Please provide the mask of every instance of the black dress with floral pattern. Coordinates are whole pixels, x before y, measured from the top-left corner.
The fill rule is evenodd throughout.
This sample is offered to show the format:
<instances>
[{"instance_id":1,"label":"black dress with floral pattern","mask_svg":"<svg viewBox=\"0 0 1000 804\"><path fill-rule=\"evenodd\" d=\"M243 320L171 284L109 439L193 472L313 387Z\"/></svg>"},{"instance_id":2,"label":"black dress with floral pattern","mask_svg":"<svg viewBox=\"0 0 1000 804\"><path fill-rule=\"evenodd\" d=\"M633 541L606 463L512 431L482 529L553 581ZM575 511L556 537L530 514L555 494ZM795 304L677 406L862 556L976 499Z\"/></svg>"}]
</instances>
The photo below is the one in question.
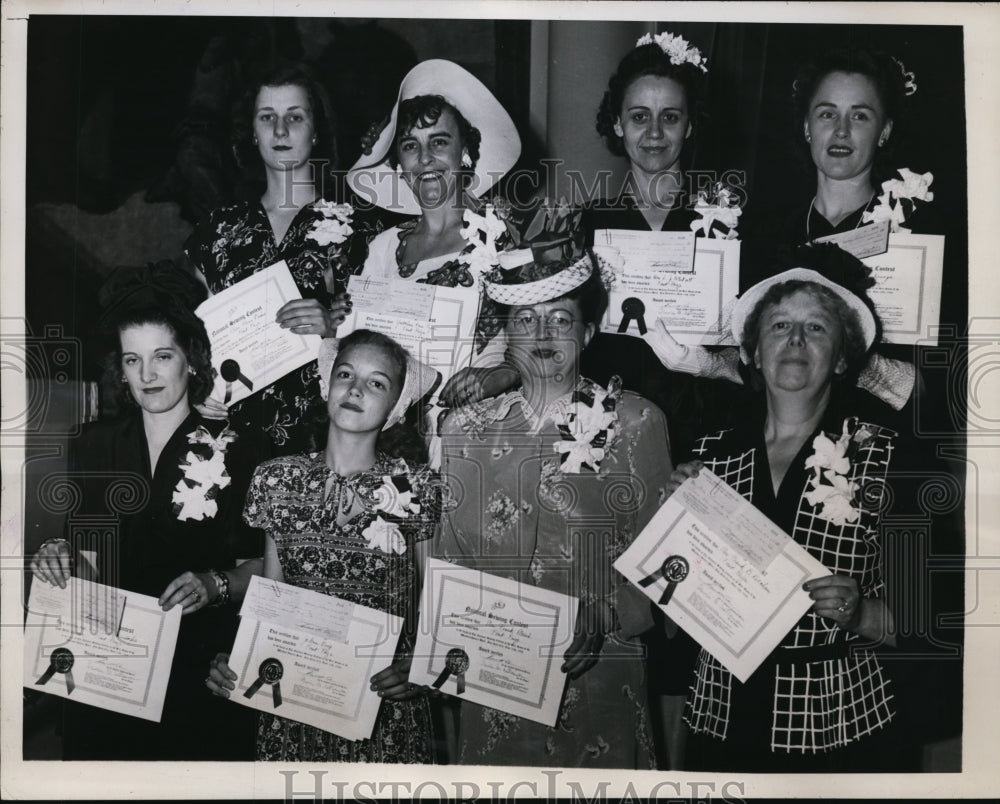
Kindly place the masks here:
<instances>
[{"instance_id":1,"label":"black dress with floral pattern","mask_svg":"<svg viewBox=\"0 0 1000 804\"><path fill-rule=\"evenodd\" d=\"M211 291L216 293L281 260L285 261L303 298L315 298L328 307L336 293L345 291L352 265L362 265L368 242L381 227L375 219L352 219L353 234L342 243L323 245L310 237L316 224L324 219L321 200L300 209L279 244L276 240L263 205L256 201L242 203L212 211L197 227L184 246L189 259L203 274ZM319 394L317 363L313 361L273 383L261 392L231 406L229 412L231 424L239 431L264 431L274 446L273 454L294 454L314 448L312 436L325 420L325 405Z\"/></svg>"},{"instance_id":2,"label":"black dress with floral pattern","mask_svg":"<svg viewBox=\"0 0 1000 804\"><path fill-rule=\"evenodd\" d=\"M246 521L264 529L275 542L285 582L403 617L411 626L415 624L417 595L415 545L431 537L440 511L437 476L424 465L409 469L404 461L380 455L373 468L347 478L328 469L322 452L274 459L258 466L251 483L244 514ZM258 727L257 760L405 763L433 763L433 739L430 704L425 696L403 701L383 700L371 739L352 741L299 722L262 712ZM387 504L415 502L406 516L386 515L399 540L394 551L389 539L380 542L374 533ZM397 648L397 656L412 648L411 629L404 629ZM391 477L408 487L408 492L386 492Z\"/></svg>"}]
</instances>

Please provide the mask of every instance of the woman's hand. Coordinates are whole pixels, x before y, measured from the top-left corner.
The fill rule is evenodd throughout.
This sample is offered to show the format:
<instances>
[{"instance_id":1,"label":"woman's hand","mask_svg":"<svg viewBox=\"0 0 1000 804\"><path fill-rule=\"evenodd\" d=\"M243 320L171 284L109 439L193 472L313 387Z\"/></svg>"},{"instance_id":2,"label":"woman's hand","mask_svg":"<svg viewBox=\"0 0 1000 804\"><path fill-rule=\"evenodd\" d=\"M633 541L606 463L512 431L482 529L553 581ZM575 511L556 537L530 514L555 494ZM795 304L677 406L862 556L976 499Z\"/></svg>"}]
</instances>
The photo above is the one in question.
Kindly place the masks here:
<instances>
[{"instance_id":1,"label":"woman's hand","mask_svg":"<svg viewBox=\"0 0 1000 804\"><path fill-rule=\"evenodd\" d=\"M407 680L413 656L404 656L385 669L374 675L371 679L371 690L377 692L379 697L391 700L407 700L427 693L427 688L421 685L412 684Z\"/></svg>"},{"instance_id":2,"label":"woman's hand","mask_svg":"<svg viewBox=\"0 0 1000 804\"><path fill-rule=\"evenodd\" d=\"M229 653L217 653L214 659L210 661L209 675L206 679L205 684L215 695L226 698L230 698L230 691L234 690L237 674L228 667Z\"/></svg>"},{"instance_id":3,"label":"woman's hand","mask_svg":"<svg viewBox=\"0 0 1000 804\"><path fill-rule=\"evenodd\" d=\"M182 614L187 615L208 605L218 594L214 579L210 573L198 574L188 571L179 576L170 583L157 601L164 611L168 611L175 605L183 605Z\"/></svg>"},{"instance_id":4,"label":"woman's hand","mask_svg":"<svg viewBox=\"0 0 1000 804\"><path fill-rule=\"evenodd\" d=\"M334 337L339 326L344 321L352 306L349 295L345 293L336 296L331 307L327 310L317 299L296 299L288 302L280 308L276 316L277 323L283 328L290 329L297 334L315 334L325 338Z\"/></svg>"},{"instance_id":5,"label":"woman's hand","mask_svg":"<svg viewBox=\"0 0 1000 804\"><path fill-rule=\"evenodd\" d=\"M467 367L456 373L446 384L440 394L440 400L445 406L453 408L474 403L500 394L516 386L520 379L520 375L513 367L503 364L487 368L477 367Z\"/></svg>"},{"instance_id":6,"label":"woman's hand","mask_svg":"<svg viewBox=\"0 0 1000 804\"><path fill-rule=\"evenodd\" d=\"M864 601L857 582L853 577L842 575L833 575L809 580L802 586L814 601L812 610L821 617L832 620L845 630L855 630L861 621L864 605Z\"/></svg>"},{"instance_id":7,"label":"woman's hand","mask_svg":"<svg viewBox=\"0 0 1000 804\"><path fill-rule=\"evenodd\" d=\"M196 411L204 418L212 420L223 420L228 418L228 408L221 402L213 397L207 397L202 404L198 404L193 406Z\"/></svg>"},{"instance_id":8,"label":"woman's hand","mask_svg":"<svg viewBox=\"0 0 1000 804\"><path fill-rule=\"evenodd\" d=\"M560 669L572 679L578 678L597 664L606 636L613 626L613 617L609 607L602 603L585 603L580 606L574 640L564 654L564 661Z\"/></svg>"},{"instance_id":9,"label":"woman's hand","mask_svg":"<svg viewBox=\"0 0 1000 804\"><path fill-rule=\"evenodd\" d=\"M700 470L704 468L703 462L694 459L694 461L682 463L675 467L664 487L666 497L670 497L684 481L690 478L698 476Z\"/></svg>"},{"instance_id":10,"label":"woman's hand","mask_svg":"<svg viewBox=\"0 0 1000 804\"><path fill-rule=\"evenodd\" d=\"M64 538L45 540L31 560L31 568L34 576L52 585L57 585L64 590L71 575L71 554L69 544Z\"/></svg>"}]
</instances>

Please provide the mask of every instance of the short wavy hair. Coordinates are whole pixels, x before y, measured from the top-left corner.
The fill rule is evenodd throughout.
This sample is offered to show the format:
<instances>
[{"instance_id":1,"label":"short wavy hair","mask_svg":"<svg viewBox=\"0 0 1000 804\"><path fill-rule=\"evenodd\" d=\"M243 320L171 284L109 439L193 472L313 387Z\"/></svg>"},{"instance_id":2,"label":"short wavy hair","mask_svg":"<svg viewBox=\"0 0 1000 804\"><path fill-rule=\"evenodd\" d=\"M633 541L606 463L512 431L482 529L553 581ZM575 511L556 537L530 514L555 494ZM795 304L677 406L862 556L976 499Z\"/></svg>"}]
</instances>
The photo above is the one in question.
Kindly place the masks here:
<instances>
[{"instance_id":1,"label":"short wavy hair","mask_svg":"<svg viewBox=\"0 0 1000 804\"><path fill-rule=\"evenodd\" d=\"M445 109L449 110L456 120L462 145L470 157L472 166L464 169L470 174L480 158L481 132L469 122L461 112L444 98L438 95L421 95L402 101L399 106L396 128L388 155L388 163L393 167L398 166L398 156L397 149L400 138L408 134L415 128L427 128L435 125Z\"/></svg>"},{"instance_id":2,"label":"short wavy hair","mask_svg":"<svg viewBox=\"0 0 1000 804\"><path fill-rule=\"evenodd\" d=\"M194 276L171 261L164 261L141 268L125 267L116 270L101 289L99 300L103 309L100 324L109 349L103 360L104 384L119 406L136 404L125 383L122 362L121 333L128 328L146 325L160 325L169 329L193 372L188 378L188 399L191 404L201 404L214 387L214 375L211 363L211 346L204 324L193 310L207 297L207 290Z\"/></svg>"},{"instance_id":3,"label":"short wavy hair","mask_svg":"<svg viewBox=\"0 0 1000 804\"><path fill-rule=\"evenodd\" d=\"M793 138L800 156L808 166L813 164L808 144L802 134L803 121L807 119L816 92L821 82L829 75L836 72L859 74L871 79L888 119L893 123L892 130L884 145L876 151L874 167L877 179L883 179L893 173L895 145L903 138L906 127L905 111L907 90L907 80L902 65L890 56L882 52L863 48L838 48L824 53L801 68L794 81L792 89L793 118Z\"/></svg>"},{"instance_id":4,"label":"short wavy hair","mask_svg":"<svg viewBox=\"0 0 1000 804\"><path fill-rule=\"evenodd\" d=\"M670 78L680 84L684 90L690 121L694 131L701 114L705 73L691 63L673 64L667 54L656 44L648 44L634 48L621 60L616 71L611 77L596 115L596 131L603 138L609 151L616 156L626 156L622 138L615 133L614 125L620 118L625 95L629 87L638 79L645 76L658 76Z\"/></svg>"},{"instance_id":5,"label":"short wavy hair","mask_svg":"<svg viewBox=\"0 0 1000 804\"><path fill-rule=\"evenodd\" d=\"M338 163L335 116L326 90L308 67L300 63L269 65L255 74L234 106L231 130L231 142L234 157L247 182L257 184L264 181L263 163L257 146L253 140L253 124L257 97L262 87L295 86L304 89L309 100L317 142L313 147L309 161L315 164L317 183L321 183L321 178L333 175Z\"/></svg>"}]
</instances>

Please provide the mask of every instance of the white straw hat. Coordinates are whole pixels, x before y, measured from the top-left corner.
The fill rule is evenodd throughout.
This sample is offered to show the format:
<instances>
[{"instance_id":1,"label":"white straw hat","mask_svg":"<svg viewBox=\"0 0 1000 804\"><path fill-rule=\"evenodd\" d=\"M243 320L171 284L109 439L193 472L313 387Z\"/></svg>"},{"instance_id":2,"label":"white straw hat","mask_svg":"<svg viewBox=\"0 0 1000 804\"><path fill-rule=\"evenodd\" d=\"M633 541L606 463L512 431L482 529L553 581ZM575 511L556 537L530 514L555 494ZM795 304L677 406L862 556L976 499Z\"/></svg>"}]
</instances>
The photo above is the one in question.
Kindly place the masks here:
<instances>
[{"instance_id":1,"label":"white straw hat","mask_svg":"<svg viewBox=\"0 0 1000 804\"><path fill-rule=\"evenodd\" d=\"M735 341L740 345L740 352L743 362L749 364L750 360L743 346L743 332L746 320L767 291L775 285L794 280L818 284L830 290L840 297L857 315L861 326L866 348L870 348L876 338L877 327L873 313L861 298L843 286L828 279L814 270L803 268L793 268L762 280L747 290L736 300L730 321L730 328Z\"/></svg>"},{"instance_id":2,"label":"white straw hat","mask_svg":"<svg viewBox=\"0 0 1000 804\"><path fill-rule=\"evenodd\" d=\"M387 160L395 137L399 106L402 101L424 95L439 95L457 109L481 134L480 155L467 191L476 197L482 196L513 167L520 155L521 142L511 117L486 86L468 71L451 61L432 59L420 63L409 72L401 83L398 96L387 124L372 147L371 153L362 155L347 173L348 184L358 196L383 208L408 214L419 214L421 209L411 190Z\"/></svg>"}]
</instances>

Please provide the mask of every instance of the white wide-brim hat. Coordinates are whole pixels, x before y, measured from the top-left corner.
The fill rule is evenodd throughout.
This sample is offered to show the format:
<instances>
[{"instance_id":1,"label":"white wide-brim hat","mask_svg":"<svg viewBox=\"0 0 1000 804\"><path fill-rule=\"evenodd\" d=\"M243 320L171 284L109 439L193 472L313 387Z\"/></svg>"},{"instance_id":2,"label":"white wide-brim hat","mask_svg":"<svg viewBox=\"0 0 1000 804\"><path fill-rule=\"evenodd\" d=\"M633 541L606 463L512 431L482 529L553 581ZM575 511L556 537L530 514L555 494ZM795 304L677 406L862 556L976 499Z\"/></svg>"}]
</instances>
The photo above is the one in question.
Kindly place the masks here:
<instances>
[{"instance_id":1,"label":"white wide-brim hat","mask_svg":"<svg viewBox=\"0 0 1000 804\"><path fill-rule=\"evenodd\" d=\"M406 214L420 214L421 208L409 187L387 160L396 132L399 106L402 101L424 95L439 95L457 109L481 134L480 155L467 191L476 197L482 196L514 166L521 153L521 140L511 117L486 86L468 71L451 61L432 59L420 63L409 72L401 83L398 96L387 124L372 147L371 153L362 155L347 173L348 184L358 196L385 209Z\"/></svg>"},{"instance_id":2,"label":"white wide-brim hat","mask_svg":"<svg viewBox=\"0 0 1000 804\"><path fill-rule=\"evenodd\" d=\"M750 358L743 345L743 332L746 320L767 291L775 285L794 280L821 285L838 295L857 316L861 326L866 348L870 348L874 342L878 330L873 313L861 298L843 286L828 279L814 270L803 268L793 268L760 281L744 292L735 302L730 321L730 328L735 341L740 345L740 355L744 363L749 364Z\"/></svg>"}]
</instances>

